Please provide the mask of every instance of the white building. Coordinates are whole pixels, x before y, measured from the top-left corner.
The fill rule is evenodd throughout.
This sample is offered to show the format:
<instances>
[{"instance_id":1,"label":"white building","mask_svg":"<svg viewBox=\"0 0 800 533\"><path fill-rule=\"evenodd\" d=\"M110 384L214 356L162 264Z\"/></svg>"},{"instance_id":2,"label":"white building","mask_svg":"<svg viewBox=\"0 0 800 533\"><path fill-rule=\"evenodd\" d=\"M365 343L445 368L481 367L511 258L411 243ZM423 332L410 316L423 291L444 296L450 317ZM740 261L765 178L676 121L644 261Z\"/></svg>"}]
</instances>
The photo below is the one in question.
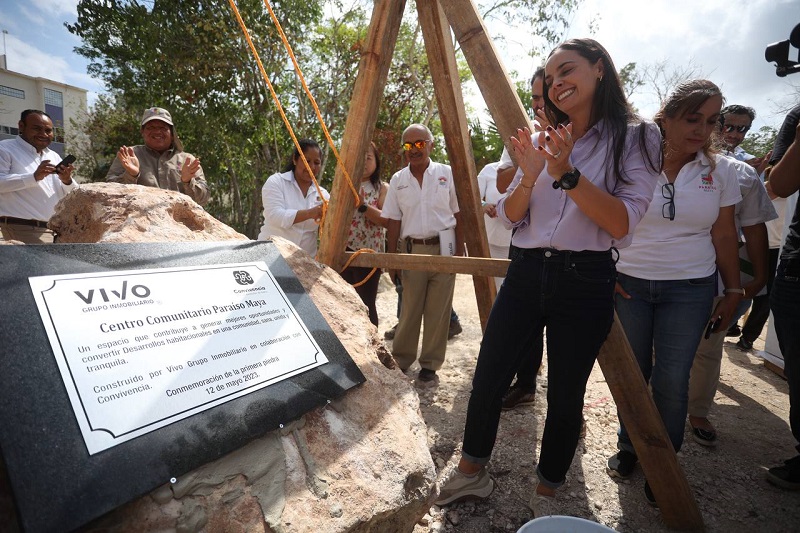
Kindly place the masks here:
<instances>
[{"instance_id":1,"label":"white building","mask_svg":"<svg viewBox=\"0 0 800 533\"><path fill-rule=\"evenodd\" d=\"M40 109L50 116L56 129L55 141L50 145L51 149L59 153L63 158L65 154L65 142L68 142L73 133L70 121L85 117L87 112L87 90L40 77L34 77L18 73L5 69L3 60L0 64L0 140L15 137L18 133L18 124L22 111L29 109Z\"/></svg>"}]
</instances>

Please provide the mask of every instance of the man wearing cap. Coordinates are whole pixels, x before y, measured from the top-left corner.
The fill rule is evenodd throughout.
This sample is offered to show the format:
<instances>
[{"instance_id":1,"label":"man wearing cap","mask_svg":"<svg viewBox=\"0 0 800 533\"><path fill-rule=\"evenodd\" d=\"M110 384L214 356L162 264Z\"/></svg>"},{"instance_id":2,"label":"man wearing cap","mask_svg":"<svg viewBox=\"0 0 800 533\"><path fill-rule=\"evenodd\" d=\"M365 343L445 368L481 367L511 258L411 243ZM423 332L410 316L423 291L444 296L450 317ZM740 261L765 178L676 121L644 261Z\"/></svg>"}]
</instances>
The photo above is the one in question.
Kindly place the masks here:
<instances>
[{"instance_id":1,"label":"man wearing cap","mask_svg":"<svg viewBox=\"0 0 800 533\"><path fill-rule=\"evenodd\" d=\"M127 184L134 184L178 191L187 195L200 205L205 205L209 199L209 193L199 159L184 151L180 141L175 133L174 126L170 113L163 108L151 107L144 111L140 127L145 144L131 147L123 146L119 149L117 156L112 164L106 177L106 181Z\"/></svg>"},{"instance_id":2,"label":"man wearing cap","mask_svg":"<svg viewBox=\"0 0 800 533\"><path fill-rule=\"evenodd\" d=\"M73 165L58 166L62 159L59 154L47 148L54 139L53 125L49 115L39 110L30 109L22 112L18 125L19 133L17 138L0 141L0 229L4 240L15 240L30 244L45 244L54 242L54 233L47 228L47 222L53 214L56 203L79 184L71 178Z\"/></svg>"}]
</instances>

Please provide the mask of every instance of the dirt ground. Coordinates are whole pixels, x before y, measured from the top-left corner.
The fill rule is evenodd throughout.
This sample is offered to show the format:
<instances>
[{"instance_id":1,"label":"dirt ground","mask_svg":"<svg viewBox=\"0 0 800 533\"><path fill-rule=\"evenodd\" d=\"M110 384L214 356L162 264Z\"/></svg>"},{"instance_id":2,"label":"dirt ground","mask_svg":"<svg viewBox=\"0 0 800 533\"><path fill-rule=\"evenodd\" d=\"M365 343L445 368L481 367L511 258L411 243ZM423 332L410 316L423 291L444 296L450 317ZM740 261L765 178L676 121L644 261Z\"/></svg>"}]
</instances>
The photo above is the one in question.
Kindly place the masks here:
<instances>
[{"instance_id":1,"label":"dirt ground","mask_svg":"<svg viewBox=\"0 0 800 533\"><path fill-rule=\"evenodd\" d=\"M795 455L794 444L788 424L788 383L764 367L762 358L742 351L729 338L725 345L720 384L710 418L719 433L717 448L703 447L693 441L687 423L686 440L678 458L693 489L708 532L800 532L800 493L778 489L765 481L765 469ZM620 483L613 481L605 471L607 458L616 452L616 408L600 368L596 364L587 387L585 402L586 436L580 442L565 485L557 496L564 514L593 520L621 532L654 532L671 531L662 523L658 509L649 506L643 494L644 477L639 466L631 479ZM498 485L493 494L484 501L459 503L443 509L434 506L414 529L414 533L449 531L463 533L514 532L533 517L527 506L535 479L536 459L546 413L546 368L538 378L536 404L504 413L489 470ZM481 337L481 331L471 277L458 274L454 303L464 331L448 343L447 359L436 385L418 388L422 413L427 423L430 450L439 471L458 459L472 375ZM384 274L378 299L381 333L395 324L396 292ZM765 332L755 344L755 349L763 349Z\"/></svg>"}]
</instances>

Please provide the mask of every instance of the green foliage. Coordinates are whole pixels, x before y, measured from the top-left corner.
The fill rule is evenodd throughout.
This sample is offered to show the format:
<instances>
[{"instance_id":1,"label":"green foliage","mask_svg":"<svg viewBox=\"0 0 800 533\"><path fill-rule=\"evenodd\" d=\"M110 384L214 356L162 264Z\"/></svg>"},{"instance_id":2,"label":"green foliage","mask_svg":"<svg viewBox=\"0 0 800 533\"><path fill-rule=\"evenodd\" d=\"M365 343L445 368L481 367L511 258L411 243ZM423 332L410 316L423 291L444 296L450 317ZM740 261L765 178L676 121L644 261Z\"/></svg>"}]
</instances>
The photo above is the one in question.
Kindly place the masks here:
<instances>
[{"instance_id":1,"label":"green foliage","mask_svg":"<svg viewBox=\"0 0 800 533\"><path fill-rule=\"evenodd\" d=\"M114 0L82 0L78 5L78 20L67 28L84 41L77 51L91 60L89 71L104 80L114 95L114 101L120 112L133 118L136 135L128 137L123 144L139 144L138 118L144 108L156 105L169 109L186 150L200 157L212 191L212 199L206 208L218 219L251 236L257 234L261 210L260 188L267 176L275 172L289 158L292 146L228 3L211 0L156 0L151 4ZM239 0L238 5L254 40L267 73L279 93L285 94L294 82L292 73L285 70L285 54L275 30L260 0ZM289 39L300 41L321 14L321 1L276 3L275 10ZM298 136L320 137L318 130L305 123L296 127ZM298 100L288 100L287 111L295 117L299 109ZM105 142L119 141L122 133L110 126L113 132ZM102 118L108 110L104 101L99 109L92 110ZM102 174L102 166L111 162L99 160L94 175Z\"/></svg>"},{"instance_id":2,"label":"green foliage","mask_svg":"<svg viewBox=\"0 0 800 533\"><path fill-rule=\"evenodd\" d=\"M67 28L83 40L76 51L90 60L89 73L105 81L109 93L99 98L86 119L79 122L85 138L78 143L82 164L92 169L90 179L102 180L120 145L141 144L139 119L144 108L158 105L171 111L178 132L186 150L200 158L213 195L206 208L214 217L254 238L261 224L261 188L265 180L288 161L294 147L228 2L216 0L79 0L77 21ZM277 0L272 3L335 143L340 144L373 4L364 0ZM430 71L413 5L410 1L399 35L373 139L378 146L385 180L405 163L400 145L402 129L415 121L427 125L436 135L433 157L442 162L446 159ZM236 0L267 74L298 137L315 138L329 152L314 111L301 87L262 0ZM534 41L553 44L562 37L568 16L580 0L485 0L480 7L490 16L523 25ZM483 143L479 157L496 160L502 147L491 125L475 134ZM321 184L328 187L335 172L335 160L326 164ZM462 83L472 78L461 55L457 63Z\"/></svg>"},{"instance_id":3,"label":"green foliage","mask_svg":"<svg viewBox=\"0 0 800 533\"><path fill-rule=\"evenodd\" d=\"M749 132L741 144L741 148L747 152L757 157L761 157L771 151L778 133L776 129L770 126L763 126L756 132Z\"/></svg>"}]
</instances>

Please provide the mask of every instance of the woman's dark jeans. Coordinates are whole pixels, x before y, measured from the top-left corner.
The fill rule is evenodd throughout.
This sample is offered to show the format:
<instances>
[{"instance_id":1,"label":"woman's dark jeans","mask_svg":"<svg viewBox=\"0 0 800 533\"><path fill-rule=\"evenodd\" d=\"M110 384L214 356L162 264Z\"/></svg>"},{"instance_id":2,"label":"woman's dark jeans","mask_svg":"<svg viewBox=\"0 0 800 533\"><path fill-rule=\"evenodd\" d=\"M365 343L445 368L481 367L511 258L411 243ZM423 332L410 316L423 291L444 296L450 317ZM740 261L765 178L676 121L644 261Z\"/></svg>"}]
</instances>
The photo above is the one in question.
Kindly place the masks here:
<instances>
[{"instance_id":1,"label":"woman's dark jeans","mask_svg":"<svg viewBox=\"0 0 800 533\"><path fill-rule=\"evenodd\" d=\"M610 330L614 309L613 295L616 272L611 252L572 252L538 248L515 250L504 283L490 314L477 362L467 414L462 457L478 464L488 463L496 439L503 396L525 357L531 357L530 346L547 326L548 380L548 408L538 465L538 475L543 485L555 488L562 484L573 458L580 434L585 387L598 353Z\"/></svg>"}]
</instances>

